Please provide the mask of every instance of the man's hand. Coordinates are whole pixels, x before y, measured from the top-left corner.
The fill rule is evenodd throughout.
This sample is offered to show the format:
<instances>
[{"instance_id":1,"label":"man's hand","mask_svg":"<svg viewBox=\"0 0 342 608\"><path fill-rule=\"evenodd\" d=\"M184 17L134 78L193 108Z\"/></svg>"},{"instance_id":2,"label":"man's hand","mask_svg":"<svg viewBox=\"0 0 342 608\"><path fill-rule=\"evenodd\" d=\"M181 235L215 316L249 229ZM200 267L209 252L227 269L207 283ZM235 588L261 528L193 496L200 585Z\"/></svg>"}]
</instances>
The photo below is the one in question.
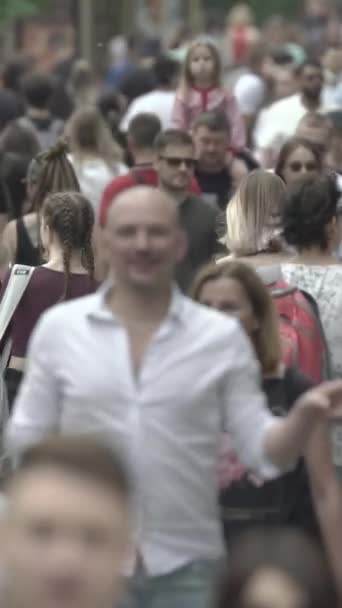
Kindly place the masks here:
<instances>
[{"instance_id":1,"label":"man's hand","mask_svg":"<svg viewBox=\"0 0 342 608\"><path fill-rule=\"evenodd\" d=\"M299 457L304 454L308 442L317 424L325 420L329 423L332 420L342 419L342 380L337 380L324 383L306 392L298 399L288 416L277 421L269 430L265 439L265 453L271 462L281 470L285 470L295 464Z\"/></svg>"},{"instance_id":2,"label":"man's hand","mask_svg":"<svg viewBox=\"0 0 342 608\"><path fill-rule=\"evenodd\" d=\"M317 418L325 417L328 419L335 419L342 418L342 380L337 380L333 381L325 382L318 386L311 389L305 393L296 401L295 406L301 413L300 414L306 416L309 423L313 421Z\"/></svg>"}]
</instances>

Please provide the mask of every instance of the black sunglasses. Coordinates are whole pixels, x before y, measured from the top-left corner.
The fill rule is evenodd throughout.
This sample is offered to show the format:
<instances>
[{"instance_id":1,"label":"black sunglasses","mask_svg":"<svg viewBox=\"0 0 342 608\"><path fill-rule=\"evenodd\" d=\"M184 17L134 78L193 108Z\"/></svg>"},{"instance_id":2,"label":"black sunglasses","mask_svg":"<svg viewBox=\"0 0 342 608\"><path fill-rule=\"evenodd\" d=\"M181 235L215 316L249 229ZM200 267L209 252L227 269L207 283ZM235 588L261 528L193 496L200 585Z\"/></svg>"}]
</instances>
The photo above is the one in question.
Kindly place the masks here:
<instances>
[{"instance_id":1,"label":"black sunglasses","mask_svg":"<svg viewBox=\"0 0 342 608\"><path fill-rule=\"evenodd\" d=\"M180 166L184 163L185 164L187 168L193 168L195 165L196 160L192 158L188 158L172 157L160 156L160 160L165 160L170 166L175 168Z\"/></svg>"},{"instance_id":2,"label":"black sunglasses","mask_svg":"<svg viewBox=\"0 0 342 608\"><path fill-rule=\"evenodd\" d=\"M290 162L289 167L292 171L297 172L301 171L303 168L307 171L313 171L317 170L317 166L314 162L302 163L298 161L295 161L291 163Z\"/></svg>"}]
</instances>

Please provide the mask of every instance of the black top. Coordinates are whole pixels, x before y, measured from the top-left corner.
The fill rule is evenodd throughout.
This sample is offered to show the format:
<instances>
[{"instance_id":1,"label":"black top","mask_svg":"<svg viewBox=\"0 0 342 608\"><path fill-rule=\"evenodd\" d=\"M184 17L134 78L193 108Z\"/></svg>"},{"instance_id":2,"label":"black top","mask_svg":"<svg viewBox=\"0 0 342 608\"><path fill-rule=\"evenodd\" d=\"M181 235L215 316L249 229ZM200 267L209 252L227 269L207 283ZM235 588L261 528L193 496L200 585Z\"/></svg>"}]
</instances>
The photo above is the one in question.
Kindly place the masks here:
<instances>
[{"instance_id":1,"label":"black top","mask_svg":"<svg viewBox=\"0 0 342 608\"><path fill-rule=\"evenodd\" d=\"M216 173L209 173L205 172L198 167L195 169L195 176L203 193L205 199L223 212L226 208L227 204L232 192L232 178L228 170L225 168Z\"/></svg>"},{"instance_id":2,"label":"black top","mask_svg":"<svg viewBox=\"0 0 342 608\"><path fill-rule=\"evenodd\" d=\"M41 258L39 248L34 246L30 238L26 227L23 219L19 218L16 222L17 238L17 252L15 262L17 264L22 264L32 266L37 266L41 264Z\"/></svg>"},{"instance_id":3,"label":"black top","mask_svg":"<svg viewBox=\"0 0 342 608\"><path fill-rule=\"evenodd\" d=\"M6 215L10 214L11 210L9 193L7 188L4 182L0 176L0 214L6 214Z\"/></svg>"},{"instance_id":4,"label":"black top","mask_svg":"<svg viewBox=\"0 0 342 608\"><path fill-rule=\"evenodd\" d=\"M243 472L231 481L230 486L221 493L221 504L226 538L228 542L234 540L237 535L254 526L260 526L289 525L298 527L312 535L318 535L318 528L312 503L308 480L303 462L301 460L297 467L292 471L274 480L263 482L247 471ZM297 398L312 386L312 382L306 376L294 369L287 369L284 378L264 379L263 384L263 389L267 397L268 405L273 414L277 416L286 416Z\"/></svg>"},{"instance_id":5,"label":"black top","mask_svg":"<svg viewBox=\"0 0 342 608\"><path fill-rule=\"evenodd\" d=\"M187 199L181 204L179 208L182 225L188 237L188 250L185 259L178 266L176 270L176 279L179 285L184 291L188 291L190 287L195 274L200 267L211 259L221 248L218 242L217 227L219 212L200 197L193 195L189 195Z\"/></svg>"}]
</instances>

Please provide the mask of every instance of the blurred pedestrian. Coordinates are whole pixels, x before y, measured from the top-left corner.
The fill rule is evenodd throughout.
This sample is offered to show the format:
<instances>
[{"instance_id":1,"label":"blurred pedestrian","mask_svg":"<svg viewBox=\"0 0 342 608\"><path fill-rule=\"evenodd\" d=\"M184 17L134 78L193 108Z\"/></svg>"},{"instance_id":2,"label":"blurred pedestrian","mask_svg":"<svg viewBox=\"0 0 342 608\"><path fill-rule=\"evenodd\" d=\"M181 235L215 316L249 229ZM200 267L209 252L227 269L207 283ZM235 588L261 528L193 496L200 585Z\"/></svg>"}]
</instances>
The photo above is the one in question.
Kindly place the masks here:
<instances>
[{"instance_id":1,"label":"blurred pedestrian","mask_svg":"<svg viewBox=\"0 0 342 608\"><path fill-rule=\"evenodd\" d=\"M40 242L43 252L44 264L35 269L21 299L13 313L1 345L3 351L9 339L11 343L10 357L6 363L5 379L8 391L9 405L13 404L24 371L27 347L30 336L41 314L48 308L61 301L65 301L91 293L97 288L94 279L94 260L92 246L92 239L94 223L94 214L90 203L83 195L76 193L54 193L45 199L39 214L40 230ZM4 301L5 296L13 278L9 270L4 279L0 292L0 301Z\"/></svg>"},{"instance_id":2,"label":"blurred pedestrian","mask_svg":"<svg viewBox=\"0 0 342 608\"><path fill-rule=\"evenodd\" d=\"M60 141L47 152L40 153L30 164L27 176L27 192L29 207L29 213L22 217L9 223L4 232L2 246L4 261L3 270L7 270L9 266L16 264L24 264L34 266L40 265L42 260L39 242L39 212L47 195L55 192L76 191L80 190L79 184L73 168L67 157L67 148L64 142Z\"/></svg>"},{"instance_id":3,"label":"blurred pedestrian","mask_svg":"<svg viewBox=\"0 0 342 608\"><path fill-rule=\"evenodd\" d=\"M189 47L184 64L182 80L177 92L172 119L172 125L176 128L191 131L199 114L205 111L221 111L226 115L228 123L231 127L231 145L238 149L243 147L246 142L246 136L245 127L235 98L229 91L225 90L222 84L222 68L220 54L214 43L205 38L199 38Z\"/></svg>"},{"instance_id":4,"label":"blurred pedestrian","mask_svg":"<svg viewBox=\"0 0 342 608\"><path fill-rule=\"evenodd\" d=\"M22 84L23 93L27 104L27 109L25 115L19 119L19 124L25 127L32 129L38 139L41 149L45 150L54 145L59 137L62 133L64 124L61 120L54 117L51 112L49 107L53 92L53 82L48 76L37 74L30 74L24 80Z\"/></svg>"},{"instance_id":5,"label":"blurred pedestrian","mask_svg":"<svg viewBox=\"0 0 342 608\"><path fill-rule=\"evenodd\" d=\"M44 314L31 339L26 373L7 432L7 445L15 451L51 432L94 434L106 444L121 446L133 469L137 485L134 537L135 551L129 572L132 576L128 590L127 605L157 607L164 602L171 608L182 606L201 608L209 605L223 546L214 475L218 443L223 429L230 431L239 454L245 464L268 478L293 465L306 446L317 423L339 412L342 396L342 382L326 383L302 396L287 418L274 418L269 412L259 386L258 367L249 341L237 321L192 302L172 286L175 268L186 252L186 241L174 200L155 189L141 186L120 195L111 209L105 236L106 255L110 268L109 281L96 294L60 305Z\"/></svg>"},{"instance_id":6,"label":"blurred pedestrian","mask_svg":"<svg viewBox=\"0 0 342 608\"><path fill-rule=\"evenodd\" d=\"M125 469L113 446L103 447L90 438L51 438L27 450L23 455L19 464L6 483L4 511L1 524L2 536L1 567L1 597L4 606L15 604L16 608L48 608L54 607L85 608L111 608L117 604L122 594L122 570L128 550L129 541L130 483Z\"/></svg>"},{"instance_id":7,"label":"blurred pedestrian","mask_svg":"<svg viewBox=\"0 0 342 608\"><path fill-rule=\"evenodd\" d=\"M86 106L77 110L71 117L66 126L65 132L70 152L69 159L73 166L83 194L90 200L97 215L100 202L104 190L113 179L128 172L128 168L123 162L123 151L113 137L105 121L95 106Z\"/></svg>"}]
</instances>

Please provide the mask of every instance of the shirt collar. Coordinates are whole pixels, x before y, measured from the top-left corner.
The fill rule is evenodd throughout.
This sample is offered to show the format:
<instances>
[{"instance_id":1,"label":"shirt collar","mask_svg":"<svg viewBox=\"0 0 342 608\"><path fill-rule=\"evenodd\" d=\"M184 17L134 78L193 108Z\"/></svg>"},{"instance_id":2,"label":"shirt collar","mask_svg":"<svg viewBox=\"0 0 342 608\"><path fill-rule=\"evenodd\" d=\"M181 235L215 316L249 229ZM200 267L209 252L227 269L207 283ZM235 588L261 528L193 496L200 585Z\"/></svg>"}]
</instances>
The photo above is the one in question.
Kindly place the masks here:
<instances>
[{"instance_id":1,"label":"shirt collar","mask_svg":"<svg viewBox=\"0 0 342 608\"><path fill-rule=\"evenodd\" d=\"M107 280L98 289L93 300L93 306L87 313L88 318L96 320L113 322L118 324L121 322L113 314L108 307L106 300L107 294L113 286L113 282L111 280ZM172 288L171 299L167 315L163 321L172 320L178 323L185 324L185 302L186 298L175 283Z\"/></svg>"}]
</instances>

